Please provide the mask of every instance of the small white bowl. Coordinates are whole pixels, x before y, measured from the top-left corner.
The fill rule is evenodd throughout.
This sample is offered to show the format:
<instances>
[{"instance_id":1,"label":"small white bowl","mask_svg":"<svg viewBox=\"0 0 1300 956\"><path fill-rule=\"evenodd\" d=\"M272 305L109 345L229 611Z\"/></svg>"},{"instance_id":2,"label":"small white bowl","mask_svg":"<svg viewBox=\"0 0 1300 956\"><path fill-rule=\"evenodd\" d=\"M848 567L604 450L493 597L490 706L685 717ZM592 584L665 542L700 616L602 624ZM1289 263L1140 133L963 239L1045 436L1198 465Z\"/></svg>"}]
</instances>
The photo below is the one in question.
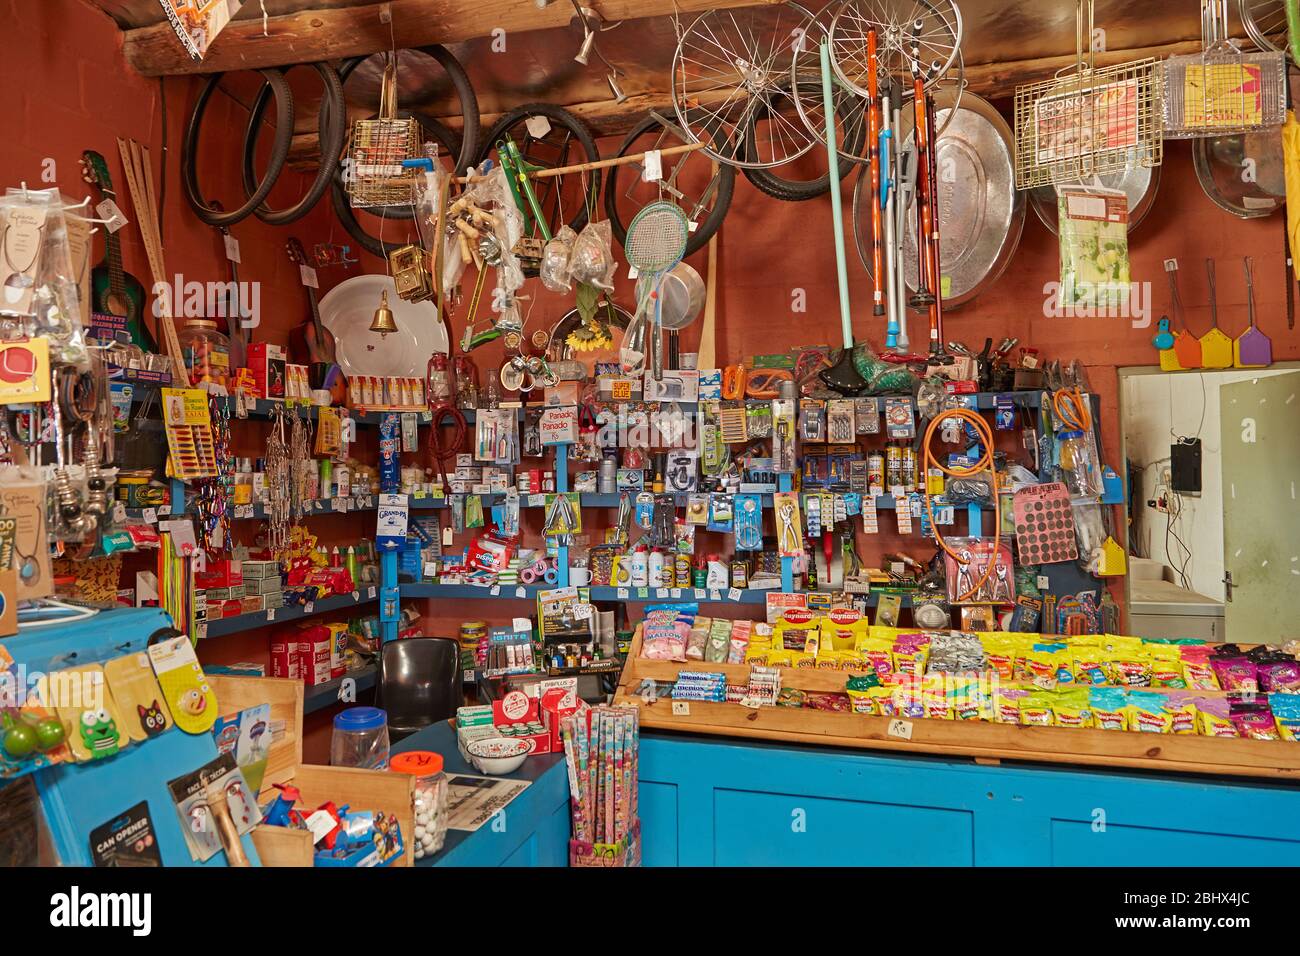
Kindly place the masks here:
<instances>
[{"instance_id":1,"label":"small white bowl","mask_svg":"<svg viewBox=\"0 0 1300 956\"><path fill-rule=\"evenodd\" d=\"M470 742L467 746L471 762L483 773L494 775L508 774L519 768L533 748L532 741L502 737L493 737Z\"/></svg>"}]
</instances>

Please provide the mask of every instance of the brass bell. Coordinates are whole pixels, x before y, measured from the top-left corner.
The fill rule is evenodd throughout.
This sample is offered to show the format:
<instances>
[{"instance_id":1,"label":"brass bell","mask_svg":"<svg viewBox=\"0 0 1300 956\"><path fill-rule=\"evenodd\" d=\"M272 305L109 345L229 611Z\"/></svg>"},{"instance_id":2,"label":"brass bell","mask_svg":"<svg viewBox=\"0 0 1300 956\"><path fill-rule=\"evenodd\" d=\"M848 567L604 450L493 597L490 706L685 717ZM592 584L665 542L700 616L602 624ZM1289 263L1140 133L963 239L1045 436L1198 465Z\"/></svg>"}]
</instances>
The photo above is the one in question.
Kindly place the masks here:
<instances>
[{"instance_id":1,"label":"brass bell","mask_svg":"<svg viewBox=\"0 0 1300 956\"><path fill-rule=\"evenodd\" d=\"M394 315L388 306L387 294L385 290L381 294L381 301L379 307L375 312L369 330L380 334L384 336L389 333L397 331Z\"/></svg>"}]
</instances>

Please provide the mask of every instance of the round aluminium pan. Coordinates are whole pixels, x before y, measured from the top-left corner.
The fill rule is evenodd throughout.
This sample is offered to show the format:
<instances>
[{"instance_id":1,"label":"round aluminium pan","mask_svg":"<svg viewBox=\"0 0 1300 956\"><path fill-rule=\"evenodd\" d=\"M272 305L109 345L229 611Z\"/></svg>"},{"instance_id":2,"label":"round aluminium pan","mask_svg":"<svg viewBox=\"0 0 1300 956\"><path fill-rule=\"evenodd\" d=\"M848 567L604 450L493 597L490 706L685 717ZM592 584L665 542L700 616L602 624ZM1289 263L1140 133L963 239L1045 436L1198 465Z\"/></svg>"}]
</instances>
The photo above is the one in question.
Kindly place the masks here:
<instances>
[{"instance_id":1,"label":"round aluminium pan","mask_svg":"<svg viewBox=\"0 0 1300 956\"><path fill-rule=\"evenodd\" d=\"M1193 145L1193 157L1197 178L1203 190L1216 205L1235 216L1244 219L1266 217L1280 209L1285 199L1284 159L1279 128L1195 139Z\"/></svg>"},{"instance_id":2,"label":"round aluminium pan","mask_svg":"<svg viewBox=\"0 0 1300 956\"><path fill-rule=\"evenodd\" d=\"M967 90L963 93L955 115L944 129L951 107L951 93L936 95L936 124L945 131L937 139L935 163L938 180L941 272L946 290L943 299L945 308L955 308L975 298L982 289L998 279L1007 267L1019 241L1026 213L1025 198L1014 186L1014 150L1011 129L995 108L987 101ZM868 176L860 176L854 198L854 238L867 274L871 273L871 231ZM905 277L909 290L917 289L917 253L915 229L905 226L902 247ZM913 150L911 113L903 111L904 150ZM907 225L915 220L911 207L903 218Z\"/></svg>"},{"instance_id":3,"label":"round aluminium pan","mask_svg":"<svg viewBox=\"0 0 1300 956\"><path fill-rule=\"evenodd\" d=\"M1160 180L1160 166L1148 167L1132 161L1123 171L1101 174L1097 177L1104 188L1123 190L1127 196L1129 208L1128 232L1132 234L1153 207ZM1055 185L1049 184L1029 190L1029 201L1037 216L1051 233L1058 234L1058 195Z\"/></svg>"}]
</instances>

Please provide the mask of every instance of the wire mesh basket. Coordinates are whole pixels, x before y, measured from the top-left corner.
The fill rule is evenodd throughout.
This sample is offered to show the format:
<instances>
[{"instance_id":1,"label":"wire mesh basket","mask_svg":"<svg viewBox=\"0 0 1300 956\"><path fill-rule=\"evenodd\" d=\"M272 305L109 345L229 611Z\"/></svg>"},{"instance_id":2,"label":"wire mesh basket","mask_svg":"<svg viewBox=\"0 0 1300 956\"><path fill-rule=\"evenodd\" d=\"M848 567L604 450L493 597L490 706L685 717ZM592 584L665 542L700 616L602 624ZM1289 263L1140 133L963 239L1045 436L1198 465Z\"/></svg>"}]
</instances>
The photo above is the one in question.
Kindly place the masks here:
<instances>
[{"instance_id":1,"label":"wire mesh basket","mask_svg":"<svg viewBox=\"0 0 1300 956\"><path fill-rule=\"evenodd\" d=\"M1285 120L1286 100L1286 73L1285 54L1281 52L1252 51L1244 53L1228 35L1227 0L1202 0L1203 53L1172 56L1164 61L1164 106L1165 136L1172 138L1203 137L1250 131L1282 124Z\"/></svg>"},{"instance_id":2,"label":"wire mesh basket","mask_svg":"<svg viewBox=\"0 0 1300 956\"><path fill-rule=\"evenodd\" d=\"M418 169L403 166L404 160L420 158L423 130L415 118L397 118L396 61L391 55L383 73L379 115L375 119L354 120L348 147L349 174L345 179L351 205L355 208L380 207L414 203L421 182Z\"/></svg>"},{"instance_id":3,"label":"wire mesh basket","mask_svg":"<svg viewBox=\"0 0 1300 956\"><path fill-rule=\"evenodd\" d=\"M1134 166L1153 167L1162 163L1164 119L1161 61L1150 58L1094 69L1090 38L1093 34L1092 5L1089 0L1086 32L1083 13L1084 3L1080 2L1077 26L1077 67L1054 78L1017 87L1015 98L1015 186L1022 190L1050 184L1076 183ZM1089 39L1085 60L1085 37Z\"/></svg>"}]
</instances>

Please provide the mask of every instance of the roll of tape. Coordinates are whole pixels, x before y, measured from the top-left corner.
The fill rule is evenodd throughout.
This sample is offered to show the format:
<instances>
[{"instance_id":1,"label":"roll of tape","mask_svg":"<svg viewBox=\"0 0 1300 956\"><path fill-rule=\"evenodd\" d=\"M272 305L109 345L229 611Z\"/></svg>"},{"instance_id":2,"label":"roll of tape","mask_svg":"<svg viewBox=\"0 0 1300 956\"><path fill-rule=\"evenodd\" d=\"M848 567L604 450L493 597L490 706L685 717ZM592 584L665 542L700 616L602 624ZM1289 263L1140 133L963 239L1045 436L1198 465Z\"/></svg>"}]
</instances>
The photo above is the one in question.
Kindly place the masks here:
<instances>
[{"instance_id":1,"label":"roll of tape","mask_svg":"<svg viewBox=\"0 0 1300 956\"><path fill-rule=\"evenodd\" d=\"M558 582L558 569L551 567L545 570L544 579L547 584L553 585Z\"/></svg>"},{"instance_id":2,"label":"roll of tape","mask_svg":"<svg viewBox=\"0 0 1300 956\"><path fill-rule=\"evenodd\" d=\"M537 574L533 566L529 566L520 570L519 574L519 578L522 583L528 585L534 584L537 579Z\"/></svg>"}]
</instances>

